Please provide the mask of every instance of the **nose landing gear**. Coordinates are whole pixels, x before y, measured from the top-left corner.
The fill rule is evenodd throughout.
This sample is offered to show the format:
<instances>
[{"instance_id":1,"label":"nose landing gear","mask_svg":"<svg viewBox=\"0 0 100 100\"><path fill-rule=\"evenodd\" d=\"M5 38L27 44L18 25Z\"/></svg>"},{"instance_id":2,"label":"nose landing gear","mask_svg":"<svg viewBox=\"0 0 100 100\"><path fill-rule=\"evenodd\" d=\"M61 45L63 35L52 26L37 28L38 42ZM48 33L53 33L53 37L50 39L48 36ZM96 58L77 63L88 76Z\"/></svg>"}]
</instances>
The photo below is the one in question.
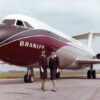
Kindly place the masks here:
<instances>
[{"instance_id":1,"label":"nose landing gear","mask_svg":"<svg viewBox=\"0 0 100 100\"><path fill-rule=\"evenodd\" d=\"M25 74L24 78L24 82L27 83L32 83L34 80L34 73L33 68L27 68L27 74Z\"/></svg>"}]
</instances>

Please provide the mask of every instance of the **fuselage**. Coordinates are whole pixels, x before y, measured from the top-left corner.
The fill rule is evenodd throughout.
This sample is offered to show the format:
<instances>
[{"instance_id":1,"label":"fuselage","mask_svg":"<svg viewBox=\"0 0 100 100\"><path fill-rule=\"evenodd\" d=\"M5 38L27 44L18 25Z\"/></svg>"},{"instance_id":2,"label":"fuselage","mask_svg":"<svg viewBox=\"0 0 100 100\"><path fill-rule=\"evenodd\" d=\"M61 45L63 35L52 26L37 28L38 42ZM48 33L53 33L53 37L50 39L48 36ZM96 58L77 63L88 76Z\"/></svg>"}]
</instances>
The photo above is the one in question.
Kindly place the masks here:
<instances>
[{"instance_id":1,"label":"fuselage","mask_svg":"<svg viewBox=\"0 0 100 100\"><path fill-rule=\"evenodd\" d=\"M39 67L38 63L38 59L41 53L41 49L45 48L47 57L49 58L51 54L50 55L50 50L55 48L57 56L59 56L60 62L60 69L79 69L89 66L87 65L80 65L76 63L76 60L79 58L93 58L94 54L93 51L84 44L66 35L59 31L54 29L47 25L37 20L20 15L11 15L4 18L2 23L0 25L0 60L1 60L7 63L11 64L25 67L30 66L35 67ZM11 23L9 22L12 21ZM22 20L22 24L21 22ZM27 25L28 23L28 27Z\"/></svg>"}]
</instances>

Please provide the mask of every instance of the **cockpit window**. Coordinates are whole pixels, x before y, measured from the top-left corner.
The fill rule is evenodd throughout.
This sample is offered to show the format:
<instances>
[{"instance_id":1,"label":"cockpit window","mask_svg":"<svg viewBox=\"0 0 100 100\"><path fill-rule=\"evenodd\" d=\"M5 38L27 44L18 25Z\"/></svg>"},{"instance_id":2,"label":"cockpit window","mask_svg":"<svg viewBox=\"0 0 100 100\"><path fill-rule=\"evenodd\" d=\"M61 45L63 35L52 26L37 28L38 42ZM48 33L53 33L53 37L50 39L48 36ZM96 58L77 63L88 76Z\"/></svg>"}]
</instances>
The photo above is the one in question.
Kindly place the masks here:
<instances>
[{"instance_id":1,"label":"cockpit window","mask_svg":"<svg viewBox=\"0 0 100 100\"><path fill-rule=\"evenodd\" d=\"M33 28L28 22L19 20L10 19L6 19L1 22L6 25L13 26L15 25L20 27L29 28L33 29Z\"/></svg>"},{"instance_id":2,"label":"cockpit window","mask_svg":"<svg viewBox=\"0 0 100 100\"><path fill-rule=\"evenodd\" d=\"M22 21L18 20L17 20L16 24L17 26L21 26L24 27L24 25Z\"/></svg>"},{"instance_id":3,"label":"cockpit window","mask_svg":"<svg viewBox=\"0 0 100 100\"><path fill-rule=\"evenodd\" d=\"M12 26L13 25L15 24L15 20L11 19L6 19L1 23Z\"/></svg>"},{"instance_id":4,"label":"cockpit window","mask_svg":"<svg viewBox=\"0 0 100 100\"><path fill-rule=\"evenodd\" d=\"M24 21L25 24L27 28L33 28L31 25Z\"/></svg>"}]
</instances>

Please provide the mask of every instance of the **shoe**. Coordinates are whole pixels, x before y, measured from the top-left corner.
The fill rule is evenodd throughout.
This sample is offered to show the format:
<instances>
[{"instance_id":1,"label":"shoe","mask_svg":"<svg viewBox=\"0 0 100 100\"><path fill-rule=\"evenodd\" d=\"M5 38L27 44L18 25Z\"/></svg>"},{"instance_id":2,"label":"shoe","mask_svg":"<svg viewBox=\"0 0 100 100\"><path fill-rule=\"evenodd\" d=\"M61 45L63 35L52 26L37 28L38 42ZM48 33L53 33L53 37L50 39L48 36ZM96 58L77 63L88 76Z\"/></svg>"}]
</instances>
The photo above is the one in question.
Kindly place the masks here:
<instances>
[{"instance_id":1,"label":"shoe","mask_svg":"<svg viewBox=\"0 0 100 100\"><path fill-rule=\"evenodd\" d=\"M46 88L45 90L42 86L41 89L42 91L46 91Z\"/></svg>"},{"instance_id":2,"label":"shoe","mask_svg":"<svg viewBox=\"0 0 100 100\"><path fill-rule=\"evenodd\" d=\"M42 90L45 88L41 87Z\"/></svg>"},{"instance_id":3,"label":"shoe","mask_svg":"<svg viewBox=\"0 0 100 100\"><path fill-rule=\"evenodd\" d=\"M56 92L56 89L54 89L50 91Z\"/></svg>"},{"instance_id":4,"label":"shoe","mask_svg":"<svg viewBox=\"0 0 100 100\"><path fill-rule=\"evenodd\" d=\"M41 90L46 91L46 89L43 89Z\"/></svg>"}]
</instances>

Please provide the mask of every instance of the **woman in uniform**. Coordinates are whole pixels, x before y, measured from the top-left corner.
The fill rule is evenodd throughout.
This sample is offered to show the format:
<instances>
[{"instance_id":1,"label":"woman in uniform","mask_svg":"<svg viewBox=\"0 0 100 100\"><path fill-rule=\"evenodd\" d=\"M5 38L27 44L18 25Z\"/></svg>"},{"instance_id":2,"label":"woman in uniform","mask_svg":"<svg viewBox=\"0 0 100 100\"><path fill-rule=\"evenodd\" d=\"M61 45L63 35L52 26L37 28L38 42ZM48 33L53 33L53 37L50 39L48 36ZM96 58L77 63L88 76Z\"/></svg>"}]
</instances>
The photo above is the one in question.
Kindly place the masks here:
<instances>
[{"instance_id":1,"label":"woman in uniform","mask_svg":"<svg viewBox=\"0 0 100 100\"><path fill-rule=\"evenodd\" d=\"M54 50L51 50L51 56L49 60L50 74L53 85L53 90L52 91L56 92L56 87L55 82L57 69L59 66L59 59L56 55Z\"/></svg>"},{"instance_id":2,"label":"woman in uniform","mask_svg":"<svg viewBox=\"0 0 100 100\"><path fill-rule=\"evenodd\" d=\"M42 84L41 88L44 92L45 90L45 80L47 77L47 58L45 52L44 48L43 50L42 48L41 54L39 58L39 62L40 70L40 75L42 80Z\"/></svg>"}]
</instances>

